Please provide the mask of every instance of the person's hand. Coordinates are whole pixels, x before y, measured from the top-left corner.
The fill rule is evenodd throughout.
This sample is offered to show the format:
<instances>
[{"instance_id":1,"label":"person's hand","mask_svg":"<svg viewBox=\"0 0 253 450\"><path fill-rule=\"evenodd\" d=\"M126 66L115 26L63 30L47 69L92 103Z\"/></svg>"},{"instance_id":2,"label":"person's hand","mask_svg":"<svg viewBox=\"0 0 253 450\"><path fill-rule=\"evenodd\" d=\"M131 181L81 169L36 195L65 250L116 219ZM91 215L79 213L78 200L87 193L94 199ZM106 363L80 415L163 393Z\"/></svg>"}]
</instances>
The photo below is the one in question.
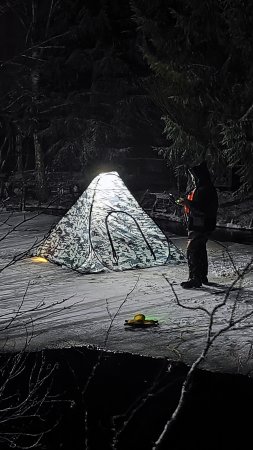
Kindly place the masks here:
<instances>
[{"instance_id":1,"label":"person's hand","mask_svg":"<svg viewBox=\"0 0 253 450\"><path fill-rule=\"evenodd\" d=\"M176 202L178 205L184 205L184 198L181 197L177 199Z\"/></svg>"}]
</instances>

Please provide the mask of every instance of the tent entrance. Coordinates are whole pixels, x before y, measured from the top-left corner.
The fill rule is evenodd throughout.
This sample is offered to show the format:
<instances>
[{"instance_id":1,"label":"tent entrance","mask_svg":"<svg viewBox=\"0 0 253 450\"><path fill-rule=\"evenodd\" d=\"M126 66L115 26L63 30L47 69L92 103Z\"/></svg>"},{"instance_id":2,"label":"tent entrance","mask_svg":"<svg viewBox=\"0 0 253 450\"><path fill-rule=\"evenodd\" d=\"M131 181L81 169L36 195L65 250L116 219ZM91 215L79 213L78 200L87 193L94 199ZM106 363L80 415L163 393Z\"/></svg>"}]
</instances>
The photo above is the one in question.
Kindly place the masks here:
<instances>
[{"instance_id":1,"label":"tent entrance","mask_svg":"<svg viewBox=\"0 0 253 450\"><path fill-rule=\"evenodd\" d=\"M137 220L129 213L120 210L110 211L105 218L105 222L107 234L111 249L112 255L114 261L113 265L120 265L120 260L130 259L134 261L135 267L138 266L138 260L141 265L146 261L147 257L152 258L156 262L156 255L148 241Z\"/></svg>"}]
</instances>

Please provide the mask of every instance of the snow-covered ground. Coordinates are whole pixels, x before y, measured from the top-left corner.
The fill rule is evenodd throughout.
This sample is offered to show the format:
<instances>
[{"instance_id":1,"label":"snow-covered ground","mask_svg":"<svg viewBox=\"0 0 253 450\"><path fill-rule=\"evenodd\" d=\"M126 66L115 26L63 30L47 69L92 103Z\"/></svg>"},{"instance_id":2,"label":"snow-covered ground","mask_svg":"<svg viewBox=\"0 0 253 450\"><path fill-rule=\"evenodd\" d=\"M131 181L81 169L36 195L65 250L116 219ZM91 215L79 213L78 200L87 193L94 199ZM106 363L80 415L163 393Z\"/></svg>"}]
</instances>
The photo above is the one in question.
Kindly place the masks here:
<instances>
[{"instance_id":1,"label":"snow-covered ground","mask_svg":"<svg viewBox=\"0 0 253 450\"><path fill-rule=\"evenodd\" d=\"M34 263L30 257L23 256L27 250L38 243L60 217L50 215L31 213L26 215L27 221L19 225L23 220L22 213L0 213L0 279L1 283L0 304L0 338L2 351L15 351L24 348L35 349L93 345L113 351L123 351L156 357L160 356L189 363L193 362L200 354L205 345L209 321L208 315L201 309L195 308L203 307L210 311L224 299L228 288L236 277L234 266L238 269L243 269L253 256L253 247L231 243L221 244L212 242L208 244L210 268L209 280L214 284L194 290L183 290L179 283L187 278L187 262L179 264L139 270L83 275L71 270L49 263ZM203 367L210 369L231 372L250 373L253 369L252 353L253 337L253 299L253 276L250 272L243 278L242 289L237 283L230 293L226 304L218 309L214 317L213 332L217 332L232 320L235 324L234 329L223 333L211 347ZM125 319L132 318L137 311L159 321L159 327L145 329L132 329L124 326ZM175 236L171 240L185 252L186 239ZM236 320L246 313L250 316L244 321L236 325ZM13 258L18 259L14 264Z\"/></svg>"}]
</instances>

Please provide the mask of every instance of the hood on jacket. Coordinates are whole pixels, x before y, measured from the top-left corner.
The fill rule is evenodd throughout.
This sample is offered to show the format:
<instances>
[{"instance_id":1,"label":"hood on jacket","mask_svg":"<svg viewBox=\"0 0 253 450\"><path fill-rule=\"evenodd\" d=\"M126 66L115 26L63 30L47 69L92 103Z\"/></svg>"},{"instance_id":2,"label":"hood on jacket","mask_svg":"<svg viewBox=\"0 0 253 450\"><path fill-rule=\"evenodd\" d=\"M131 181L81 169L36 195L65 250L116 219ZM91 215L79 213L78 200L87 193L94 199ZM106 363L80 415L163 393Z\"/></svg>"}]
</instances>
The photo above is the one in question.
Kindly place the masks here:
<instances>
[{"instance_id":1,"label":"hood on jacket","mask_svg":"<svg viewBox=\"0 0 253 450\"><path fill-rule=\"evenodd\" d=\"M197 165L191 168L189 168L189 171L193 178L196 185L197 186L201 186L206 185L212 183L210 173L207 167L206 161L204 161Z\"/></svg>"}]
</instances>

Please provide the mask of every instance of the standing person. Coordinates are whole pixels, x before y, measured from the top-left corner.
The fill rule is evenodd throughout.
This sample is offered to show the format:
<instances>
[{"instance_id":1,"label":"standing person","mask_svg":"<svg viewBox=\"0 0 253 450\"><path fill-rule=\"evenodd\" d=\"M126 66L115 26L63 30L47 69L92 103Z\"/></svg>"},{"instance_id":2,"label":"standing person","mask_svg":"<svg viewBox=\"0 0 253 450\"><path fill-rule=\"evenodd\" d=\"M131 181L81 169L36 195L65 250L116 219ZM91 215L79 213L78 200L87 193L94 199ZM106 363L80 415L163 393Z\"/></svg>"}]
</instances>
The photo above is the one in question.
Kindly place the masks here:
<instances>
[{"instance_id":1,"label":"standing person","mask_svg":"<svg viewBox=\"0 0 253 450\"><path fill-rule=\"evenodd\" d=\"M177 199L177 203L182 205L187 219L188 237L187 256L189 271L189 277L188 281L182 282L181 286L186 289L197 288L204 284L208 284L208 262L206 244L211 233L216 228L216 223L218 204L218 198L216 190L211 180L210 173L204 160L202 163L193 167L189 170L194 186L193 190L184 198Z\"/></svg>"}]
</instances>

